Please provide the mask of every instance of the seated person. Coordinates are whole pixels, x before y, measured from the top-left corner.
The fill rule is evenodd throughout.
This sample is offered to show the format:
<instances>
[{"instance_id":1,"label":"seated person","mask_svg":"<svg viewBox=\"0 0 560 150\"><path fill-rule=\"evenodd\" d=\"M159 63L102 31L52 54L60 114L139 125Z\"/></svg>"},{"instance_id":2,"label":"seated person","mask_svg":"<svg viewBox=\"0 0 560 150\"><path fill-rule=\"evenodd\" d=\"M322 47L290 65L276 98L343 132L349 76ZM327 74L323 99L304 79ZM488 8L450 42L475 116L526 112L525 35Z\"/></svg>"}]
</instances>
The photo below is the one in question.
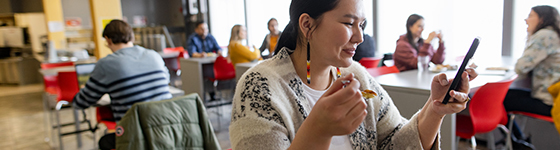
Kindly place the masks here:
<instances>
[{"instance_id":1,"label":"seated person","mask_svg":"<svg viewBox=\"0 0 560 150\"><path fill-rule=\"evenodd\" d=\"M397 42L396 50L393 55L394 63L397 68L401 71L413 70L418 68L418 56L429 56L430 61L436 64L442 64L445 58L445 50L444 43L442 37L442 33L437 33L434 31L430 33L427 39L423 39L421 36L424 28L424 19L421 15L413 14L408 17L406 27L408 32L404 35L401 35ZM436 52L433 48L431 43L434 38L439 38L439 46Z\"/></svg>"},{"instance_id":2,"label":"seated person","mask_svg":"<svg viewBox=\"0 0 560 150\"><path fill-rule=\"evenodd\" d=\"M169 75L162 58L158 53L153 50L143 48L143 47L133 45L134 35L132 28L125 22L121 20L112 20L104 29L102 36L107 40L107 45L114 53L108 55L97 62L94 69L91 73L85 87L80 90L74 98L72 106L78 109L85 109L97 103L104 94L108 93L111 98L110 106L114 117L117 122L122 118L129 108L135 103L149 101L157 101L171 98L172 96L169 90ZM111 149L115 147L115 134L113 133L102 137L99 142L100 149Z\"/></svg>"},{"instance_id":3,"label":"seated person","mask_svg":"<svg viewBox=\"0 0 560 150\"><path fill-rule=\"evenodd\" d=\"M235 64L239 63L252 62L250 61L262 60L261 56L260 55L260 50L256 49L253 45L254 51L251 51L249 47L243 45L241 41L245 39L246 39L247 35L245 27L241 25L235 25L232 29L230 41L230 43L228 46L229 55L228 56L231 60L232 63L235 67Z\"/></svg>"},{"instance_id":4,"label":"seated person","mask_svg":"<svg viewBox=\"0 0 560 150\"><path fill-rule=\"evenodd\" d=\"M208 33L208 27L206 23L204 22L197 22L196 24L195 33L189 36L188 41L187 48L188 54L189 52L190 57L200 58L201 57L205 57L207 52L208 53L212 53L221 54L221 49L216 40L212 35Z\"/></svg>"},{"instance_id":5,"label":"seated person","mask_svg":"<svg viewBox=\"0 0 560 150\"><path fill-rule=\"evenodd\" d=\"M269 52L268 57L273 56L275 48L279 38L282 33L278 28L278 23L276 18L271 18L268 22L268 29L270 32L270 33L266 35L264 40L259 49L261 52L261 56L263 56L263 52L268 49Z\"/></svg>"},{"instance_id":6,"label":"seated person","mask_svg":"<svg viewBox=\"0 0 560 150\"><path fill-rule=\"evenodd\" d=\"M559 21L560 15L555 7L548 6L534 6L531 10L527 19L526 18L528 36L525 49L522 56L518 59L515 65L515 71L519 76L517 81L528 80L532 81L530 90L513 88L508 91L504 101L504 106L507 111L519 111L532 113L547 116L551 116L551 111L553 103L552 95L547 90L549 87L560 80L560 25ZM519 130L516 130L515 123L513 133L517 139L525 139Z\"/></svg>"},{"instance_id":7,"label":"seated person","mask_svg":"<svg viewBox=\"0 0 560 150\"><path fill-rule=\"evenodd\" d=\"M364 38L363 42L359 45L357 47L354 56L351 58L355 61L359 61L361 58L366 57L375 57L376 47L374 39L369 35L368 34L364 34L363 38Z\"/></svg>"}]
</instances>

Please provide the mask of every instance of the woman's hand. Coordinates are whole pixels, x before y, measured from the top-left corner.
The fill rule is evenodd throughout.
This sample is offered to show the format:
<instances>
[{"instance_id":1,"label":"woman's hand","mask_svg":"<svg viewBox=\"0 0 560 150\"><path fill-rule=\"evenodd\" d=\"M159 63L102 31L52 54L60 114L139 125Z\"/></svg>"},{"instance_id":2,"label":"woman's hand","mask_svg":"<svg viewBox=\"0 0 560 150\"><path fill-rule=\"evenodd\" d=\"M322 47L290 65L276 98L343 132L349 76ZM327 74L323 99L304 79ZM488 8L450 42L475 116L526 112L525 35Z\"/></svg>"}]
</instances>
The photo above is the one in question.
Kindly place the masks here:
<instances>
[{"instance_id":1,"label":"woman's hand","mask_svg":"<svg viewBox=\"0 0 560 150\"><path fill-rule=\"evenodd\" d=\"M443 36L441 30L437 33L436 37L439 39L439 43L443 43L443 37L442 39Z\"/></svg>"},{"instance_id":2,"label":"woman's hand","mask_svg":"<svg viewBox=\"0 0 560 150\"><path fill-rule=\"evenodd\" d=\"M431 42L437 35L438 34L434 31L432 31L429 35L427 39L424 40L424 43L431 43Z\"/></svg>"},{"instance_id":3,"label":"woman's hand","mask_svg":"<svg viewBox=\"0 0 560 150\"><path fill-rule=\"evenodd\" d=\"M313 108L309 116L305 121L304 124L311 123L313 128L317 129L318 134L326 136L342 135L346 135L354 132L363 121L367 113L366 107L367 107L359 89L360 85L358 81L354 77L352 73L346 76L338 79L335 82L317 102ZM344 82L351 81L348 83L342 83Z\"/></svg>"},{"instance_id":4,"label":"woman's hand","mask_svg":"<svg viewBox=\"0 0 560 150\"><path fill-rule=\"evenodd\" d=\"M453 81L453 79L448 80L446 74L440 74L434 77L431 86L431 92L429 105L428 110L442 117L448 114L458 113L459 112L466 108L466 102L469 98L468 99L468 94L470 90L469 82L478 76L475 70L471 68L467 68L461 76L462 79L458 86L458 90L453 90L449 92L451 98L447 104L441 104L444 98L448 89Z\"/></svg>"}]
</instances>

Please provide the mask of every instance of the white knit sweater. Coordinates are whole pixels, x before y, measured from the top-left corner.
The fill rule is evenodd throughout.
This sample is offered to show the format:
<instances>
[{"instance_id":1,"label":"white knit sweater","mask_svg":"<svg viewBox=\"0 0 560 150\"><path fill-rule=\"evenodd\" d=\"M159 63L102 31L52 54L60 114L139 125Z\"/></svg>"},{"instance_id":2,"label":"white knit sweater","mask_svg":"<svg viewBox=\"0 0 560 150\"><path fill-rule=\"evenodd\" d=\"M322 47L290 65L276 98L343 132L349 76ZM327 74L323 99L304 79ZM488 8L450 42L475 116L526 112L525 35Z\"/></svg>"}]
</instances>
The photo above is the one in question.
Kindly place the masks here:
<instances>
[{"instance_id":1,"label":"white knit sweater","mask_svg":"<svg viewBox=\"0 0 560 150\"><path fill-rule=\"evenodd\" d=\"M264 150L268 149L277 150L287 149L290 145L301 125L312 109L303 93L303 83L296 73L286 48L273 57L259 64L245 72L238 82L234 98L232 110L232 121L230 127L230 139L234 150ZM368 115L356 131L349 135L354 150L362 150L393 149L399 150L412 149L422 149L418 131L417 114L409 120L401 116L388 94L360 64L354 62L349 68L340 68L342 75L353 73L361 85L360 90L371 89L380 95L367 101L368 105ZM433 147L439 150L439 134Z\"/></svg>"}]
</instances>

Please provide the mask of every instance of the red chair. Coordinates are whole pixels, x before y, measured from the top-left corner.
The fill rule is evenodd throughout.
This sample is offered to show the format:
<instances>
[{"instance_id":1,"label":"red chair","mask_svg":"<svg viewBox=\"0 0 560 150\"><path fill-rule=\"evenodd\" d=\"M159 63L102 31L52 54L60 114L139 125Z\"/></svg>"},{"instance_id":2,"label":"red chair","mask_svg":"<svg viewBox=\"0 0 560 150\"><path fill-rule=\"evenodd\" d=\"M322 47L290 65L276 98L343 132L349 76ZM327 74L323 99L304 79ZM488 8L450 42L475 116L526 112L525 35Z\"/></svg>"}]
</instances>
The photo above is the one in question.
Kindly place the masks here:
<instances>
[{"instance_id":1,"label":"red chair","mask_svg":"<svg viewBox=\"0 0 560 150\"><path fill-rule=\"evenodd\" d=\"M480 133L487 133L499 127L509 133L509 132L505 126L508 120L506 112L503 103L505 97L510 85L516 77L512 78L504 81L489 83L487 83L481 87L476 91L468 105L469 115L457 114L456 125L456 135L461 138L466 139L470 139L474 150L476 146L476 142L473 135ZM490 149L495 149L494 139L492 134L489 134L487 145ZM506 142L508 142L509 147L509 137Z\"/></svg>"},{"instance_id":2,"label":"red chair","mask_svg":"<svg viewBox=\"0 0 560 150\"><path fill-rule=\"evenodd\" d=\"M366 68L377 68L382 58L366 57L364 57L359 60L359 63Z\"/></svg>"},{"instance_id":3,"label":"red chair","mask_svg":"<svg viewBox=\"0 0 560 150\"><path fill-rule=\"evenodd\" d=\"M217 91L221 90L230 89L231 91L229 95L224 97L228 97L227 101L223 101L224 96L222 96L220 102L216 103L209 104L205 104L207 108L209 108L218 107L226 105L231 105L232 103L231 98L229 98L233 95L235 84L235 79L236 75L235 73L235 69L232 63L228 61L224 56L218 55L218 56L215 61L213 66L214 74L214 78L209 79L214 82L214 90ZM218 108L218 128L221 129L221 116L222 116L220 107Z\"/></svg>"},{"instance_id":4,"label":"red chair","mask_svg":"<svg viewBox=\"0 0 560 150\"><path fill-rule=\"evenodd\" d=\"M96 107L96 117L98 124L104 124L107 128L107 130L105 132L105 134L115 132L116 124L112 111L110 107L111 106L98 106L100 107Z\"/></svg>"},{"instance_id":5,"label":"red chair","mask_svg":"<svg viewBox=\"0 0 560 150\"><path fill-rule=\"evenodd\" d=\"M400 72L396 66L386 67L388 66L384 66L382 67L372 68L368 68L366 69L371 76L375 77L386 74L394 73L398 73Z\"/></svg>"},{"instance_id":6,"label":"red chair","mask_svg":"<svg viewBox=\"0 0 560 150\"><path fill-rule=\"evenodd\" d=\"M57 76L55 75L43 75L44 84L45 92L46 92L50 94L57 94L59 89L58 90ZM52 69L60 67L69 67L74 65L74 63L72 62L63 62L59 63L42 63L41 65L41 69Z\"/></svg>"}]
</instances>

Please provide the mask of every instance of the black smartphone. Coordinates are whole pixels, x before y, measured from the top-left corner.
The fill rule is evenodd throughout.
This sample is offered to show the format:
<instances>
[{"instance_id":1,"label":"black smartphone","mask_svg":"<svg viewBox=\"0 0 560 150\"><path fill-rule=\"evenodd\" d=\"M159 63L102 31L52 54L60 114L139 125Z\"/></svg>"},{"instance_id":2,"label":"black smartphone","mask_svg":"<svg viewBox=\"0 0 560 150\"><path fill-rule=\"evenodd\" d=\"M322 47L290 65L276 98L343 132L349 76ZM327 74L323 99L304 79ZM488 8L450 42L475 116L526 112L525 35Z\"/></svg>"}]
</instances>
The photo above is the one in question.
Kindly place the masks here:
<instances>
[{"instance_id":1,"label":"black smartphone","mask_svg":"<svg viewBox=\"0 0 560 150\"><path fill-rule=\"evenodd\" d=\"M451 90L457 90L457 88L462 79L461 76L463 73L469 61L473 56L480 42L480 38L478 37L476 38L475 38L469 50L464 58L460 67L458 70L456 75L449 89L447 90L446 95L443 100L442 102L443 104L447 104L451 96L449 94Z\"/></svg>"}]
</instances>

